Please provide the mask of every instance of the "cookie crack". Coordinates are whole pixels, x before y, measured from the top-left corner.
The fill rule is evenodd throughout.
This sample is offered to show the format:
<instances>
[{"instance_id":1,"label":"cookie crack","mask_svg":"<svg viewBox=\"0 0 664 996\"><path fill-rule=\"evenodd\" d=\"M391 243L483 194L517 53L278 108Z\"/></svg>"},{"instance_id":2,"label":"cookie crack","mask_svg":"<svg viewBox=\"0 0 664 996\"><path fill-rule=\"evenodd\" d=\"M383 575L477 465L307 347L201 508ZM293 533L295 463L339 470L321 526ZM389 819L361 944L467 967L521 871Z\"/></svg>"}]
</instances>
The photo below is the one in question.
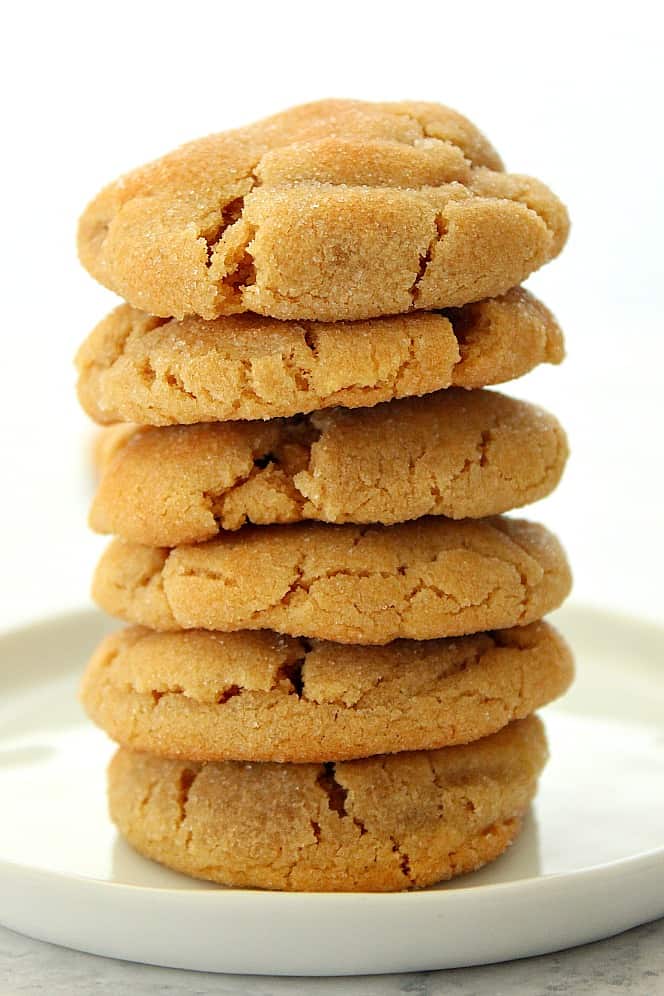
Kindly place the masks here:
<instances>
[{"instance_id":1,"label":"cookie crack","mask_svg":"<svg viewBox=\"0 0 664 996\"><path fill-rule=\"evenodd\" d=\"M477 462L479 467L483 468L487 466L489 461L488 456L489 448L494 438L492 429L486 429L481 431L480 440L478 446L478 457Z\"/></svg>"},{"instance_id":2,"label":"cookie crack","mask_svg":"<svg viewBox=\"0 0 664 996\"><path fill-rule=\"evenodd\" d=\"M197 772L194 768L183 768L178 779L178 794L177 798L178 808L178 827L181 827L187 817L187 806L193 785L200 773L200 768Z\"/></svg>"},{"instance_id":3,"label":"cookie crack","mask_svg":"<svg viewBox=\"0 0 664 996\"><path fill-rule=\"evenodd\" d=\"M256 271L254 259L247 248L255 236L255 229L249 228L248 233L242 245L230 259L231 269L221 278L221 286L230 291L233 299L241 297L241 291L255 283L256 279Z\"/></svg>"},{"instance_id":4,"label":"cookie crack","mask_svg":"<svg viewBox=\"0 0 664 996\"><path fill-rule=\"evenodd\" d=\"M505 469L491 459L491 450L495 441L495 434L505 427L509 430L510 425L509 420L498 418L491 427L481 431L475 455L465 459L460 469L449 477L445 483L445 490L451 489L475 467L483 469L491 465L493 474L501 481L511 486L515 493L510 497L512 509L518 504L525 504L540 497L542 490L550 480L552 473L563 464L566 444L564 436L554 429L555 441L554 455L550 461L544 461L543 470L536 480L529 481L506 473ZM432 498L441 500L443 495L440 487L434 478L431 484ZM546 441L542 440L537 443L540 452L548 447Z\"/></svg>"},{"instance_id":5,"label":"cookie crack","mask_svg":"<svg viewBox=\"0 0 664 996\"><path fill-rule=\"evenodd\" d=\"M442 213L435 214L432 236L424 254L420 255L418 272L410 289L411 305L412 308L416 307L421 294L421 282L425 278L429 265L433 259L436 248L442 241L446 235L448 230L447 222Z\"/></svg>"},{"instance_id":6,"label":"cookie crack","mask_svg":"<svg viewBox=\"0 0 664 996\"><path fill-rule=\"evenodd\" d=\"M310 473L312 450L323 434L323 430L318 428L308 415L284 424L279 438L272 440L270 447L254 447L251 457L253 466L245 473L239 475L224 488L202 491L201 498L214 520L218 531L236 530L249 521L249 509L241 503L229 509L228 505L245 485L260 479L265 487L273 494L284 496L292 506L279 521L292 521L296 514L301 516L307 499L298 486L297 479L300 473Z\"/></svg>"},{"instance_id":7,"label":"cookie crack","mask_svg":"<svg viewBox=\"0 0 664 996\"><path fill-rule=\"evenodd\" d=\"M298 593L310 594L312 588L319 582L340 577L355 578L359 580L373 578L391 579L396 575L390 570L346 569L342 568L329 571L303 581L304 571L300 565L295 568L295 576L284 593L273 602L260 608L249 614L247 618L252 621L278 607L286 608ZM480 600L460 602L456 597L428 580L421 578L411 588L403 593L402 601L406 604L391 603L389 607L393 609L401 620L412 608L412 603L416 596L423 591L428 591L448 603L445 610L448 615L457 615L471 608L479 608L490 605L496 594L502 589L503 585L499 584L488 591ZM234 588L238 583L227 575L209 568L197 567L184 567L180 573L182 577L195 577L222 583L223 587ZM406 565L402 566L396 573L405 576L407 569ZM521 586L526 584L525 575L521 574ZM522 618L525 612L525 608L518 618ZM523 604L523 597L519 603Z\"/></svg>"},{"instance_id":8,"label":"cookie crack","mask_svg":"<svg viewBox=\"0 0 664 996\"><path fill-rule=\"evenodd\" d=\"M344 568L332 569L305 578L305 568L301 561L293 565L290 581L286 584L281 594L272 601L252 611L247 610L244 626L266 617L275 609L288 607L291 601L301 592L309 595L313 587L323 581L338 577L362 579L377 578L392 579L398 574L416 573L419 565L402 564L401 572L392 569L372 570L365 568ZM401 620L412 610L413 599L422 591L429 591L448 603L445 610L449 614L454 615L471 608L481 608L489 605L498 593L505 588L504 582L500 582L485 592L480 599L460 601L452 594L443 590L432 581L421 576L410 588L398 594L398 598L385 607L393 610ZM522 566L516 563L507 549L503 557L496 553L485 556L487 563L494 561L511 567L515 583L519 585L521 595L517 604L521 607L517 620L522 621L526 614L532 596L541 585L542 579L554 569L545 567L538 559L512 540L514 547L526 556L528 561L542 574L531 584L527 577L528 565ZM224 571L201 565L185 563L177 566L177 575L182 578L200 578L219 583L223 588L238 588L238 580ZM486 524L491 524L510 542L511 538L500 519L488 519ZM165 587L162 583L163 596L173 618L177 618ZM429 562L434 563L442 551L433 550ZM473 548L462 541L455 549L464 550ZM352 593L348 593L349 601L360 614L360 609L350 598ZM158 567L151 577L160 572ZM374 528L368 525L365 530Z\"/></svg>"},{"instance_id":9,"label":"cookie crack","mask_svg":"<svg viewBox=\"0 0 664 996\"><path fill-rule=\"evenodd\" d=\"M508 707L507 701L504 697L498 696L489 696L477 690L469 689L469 690L457 693L454 697L454 701L455 705L465 700L472 700L479 707L485 706L500 705L507 711ZM449 696L434 696L438 704L447 704L451 701Z\"/></svg>"},{"instance_id":10,"label":"cookie crack","mask_svg":"<svg viewBox=\"0 0 664 996\"><path fill-rule=\"evenodd\" d=\"M242 291L256 282L256 272L254 258L248 249L256 233L255 227L247 222L244 217L246 198L260 183L256 174L257 162L242 180L249 185L243 193L227 202L220 208L219 222L214 226L200 233L206 245L207 259L206 266L209 277L217 289L217 296L220 303L241 305Z\"/></svg>"},{"instance_id":11,"label":"cookie crack","mask_svg":"<svg viewBox=\"0 0 664 996\"><path fill-rule=\"evenodd\" d=\"M220 219L217 225L210 229L205 230L201 232L201 237L206 241L208 259L207 264L208 268L211 266L214 249L218 246L226 231L236 223L242 216L244 208L245 194L231 200L221 207L220 212Z\"/></svg>"},{"instance_id":12,"label":"cookie crack","mask_svg":"<svg viewBox=\"0 0 664 996\"><path fill-rule=\"evenodd\" d=\"M311 322L299 321L297 326L302 329L303 335L303 341L306 347L312 355L313 358L318 359L318 336Z\"/></svg>"},{"instance_id":13,"label":"cookie crack","mask_svg":"<svg viewBox=\"0 0 664 996\"><path fill-rule=\"evenodd\" d=\"M154 704L153 708L166 696L183 696L198 701L202 701L179 685L161 689L153 688L149 692ZM221 691L215 698L215 704L220 705L224 704L233 698L249 690L246 688L236 684L231 684ZM135 684L130 684L129 687L131 691L137 694L141 693Z\"/></svg>"},{"instance_id":14,"label":"cookie crack","mask_svg":"<svg viewBox=\"0 0 664 996\"><path fill-rule=\"evenodd\" d=\"M516 174L503 174L485 167L476 167L471 172L471 177L467 188L473 197L488 198L519 204L542 223L554 243L561 237L559 222L551 215L556 212L551 204L548 209L532 190L528 190L528 184L533 179ZM492 185L497 179L499 182L497 187ZM513 185L512 190L507 186L511 181ZM554 200L550 192L548 196Z\"/></svg>"},{"instance_id":15,"label":"cookie crack","mask_svg":"<svg viewBox=\"0 0 664 996\"><path fill-rule=\"evenodd\" d=\"M328 808L342 819L347 817L346 802L348 790L342 786L336 777L336 766L335 762L325 762L316 779L316 784L327 797Z\"/></svg>"},{"instance_id":16,"label":"cookie crack","mask_svg":"<svg viewBox=\"0 0 664 996\"><path fill-rule=\"evenodd\" d=\"M411 871L410 858L399 842L394 836L390 836L390 840L392 844L392 852L397 856L402 873L409 882L413 887L416 883Z\"/></svg>"},{"instance_id":17,"label":"cookie crack","mask_svg":"<svg viewBox=\"0 0 664 996\"><path fill-rule=\"evenodd\" d=\"M544 464L541 476L535 481L530 484L523 490L522 503L525 504L540 497L540 492L547 482L555 469L560 467L565 458L565 442L563 438L557 434L556 446L554 456L552 460ZM511 477L502 472L500 472L500 476L511 483L515 480Z\"/></svg>"},{"instance_id":18,"label":"cookie crack","mask_svg":"<svg viewBox=\"0 0 664 996\"><path fill-rule=\"evenodd\" d=\"M256 404L260 404L263 399L259 393L255 390L254 384L255 380L252 366L250 360L241 357L237 363L240 382L238 386L236 398L231 401L230 408L231 415L235 415L243 403L248 400ZM225 354L224 359L228 358Z\"/></svg>"},{"instance_id":19,"label":"cookie crack","mask_svg":"<svg viewBox=\"0 0 664 996\"><path fill-rule=\"evenodd\" d=\"M218 697L216 700L216 705L222 705L226 703L231 699L242 694L246 689L236 684L232 684L225 689Z\"/></svg>"},{"instance_id":20,"label":"cookie crack","mask_svg":"<svg viewBox=\"0 0 664 996\"><path fill-rule=\"evenodd\" d=\"M408 339L407 348L407 354L397 367L393 375L389 380L385 379L383 386L391 386L397 391L405 375L415 361L415 341L412 336Z\"/></svg>"},{"instance_id":21,"label":"cookie crack","mask_svg":"<svg viewBox=\"0 0 664 996\"><path fill-rule=\"evenodd\" d=\"M533 585L529 583L526 571L513 562L512 563L515 572L518 576L523 595L519 601L520 610L518 618L519 622L523 620L527 613L534 591L551 572L551 569L542 564L523 544L518 542L509 532L505 521L498 518L493 521L492 525L508 539L518 550L539 567L542 573L541 579Z\"/></svg>"},{"instance_id":22,"label":"cookie crack","mask_svg":"<svg viewBox=\"0 0 664 996\"><path fill-rule=\"evenodd\" d=\"M461 152L466 163L471 168L476 168L472 161L468 156L465 149L456 141L452 138L448 136L443 137L439 134L434 134L429 128L426 122L415 114L403 111L391 111L394 115L405 119L419 129L420 135L412 142L403 142L400 144L413 145L419 142L423 139L428 139L439 142L457 149Z\"/></svg>"},{"instance_id":23,"label":"cookie crack","mask_svg":"<svg viewBox=\"0 0 664 996\"><path fill-rule=\"evenodd\" d=\"M154 585L163 591L163 568L168 557L166 556L162 562L149 569L145 570L139 574L139 576L126 582L115 578L110 581L116 590L130 595L136 592Z\"/></svg>"},{"instance_id":24,"label":"cookie crack","mask_svg":"<svg viewBox=\"0 0 664 996\"><path fill-rule=\"evenodd\" d=\"M272 683L268 689L251 687L236 683L232 683L221 690L214 698L214 705L224 705L231 700L246 693L258 692L267 693L283 690L283 683L287 682L290 686L289 694L295 694L299 699L305 698L303 670L308 656L314 648L312 642L304 638L299 638L298 642L303 652L294 660L285 662L276 669ZM161 689L155 688L151 689L149 693L155 705L165 696L184 695L197 701L207 701L207 697L202 699L178 684ZM141 694L135 683L129 682L126 687L133 693ZM115 650L113 660L121 655L121 650ZM110 665L112 661L104 662L104 666Z\"/></svg>"},{"instance_id":25,"label":"cookie crack","mask_svg":"<svg viewBox=\"0 0 664 996\"><path fill-rule=\"evenodd\" d=\"M181 376L173 371L169 368L163 372L163 381L169 388L174 389L183 396L191 400L197 400L196 395L188 390L185 386Z\"/></svg>"},{"instance_id":26,"label":"cookie crack","mask_svg":"<svg viewBox=\"0 0 664 996\"><path fill-rule=\"evenodd\" d=\"M491 334L493 323L489 315L484 315L474 302L464 306L441 309L438 313L449 321L454 335L460 348L460 355L457 364L464 360L463 349L467 345L468 339L480 332L487 336Z\"/></svg>"},{"instance_id":27,"label":"cookie crack","mask_svg":"<svg viewBox=\"0 0 664 996\"><path fill-rule=\"evenodd\" d=\"M172 321L170 317L145 316L140 322L135 316L131 315L124 321L124 326L112 342L112 347L106 354L89 357L84 355L87 348L87 343L80 349L75 362L79 367L79 376L103 376L114 371L117 367L124 360L137 339L140 341L140 337ZM133 366L140 378L141 364L134 361Z\"/></svg>"},{"instance_id":28,"label":"cookie crack","mask_svg":"<svg viewBox=\"0 0 664 996\"><path fill-rule=\"evenodd\" d=\"M287 662L281 665L278 670L278 680L281 681L285 680L289 682L295 695L298 699L302 699L304 695L304 683L303 670L306 659L306 654L291 662ZM306 642L301 640L300 643Z\"/></svg>"},{"instance_id":29,"label":"cookie crack","mask_svg":"<svg viewBox=\"0 0 664 996\"><path fill-rule=\"evenodd\" d=\"M293 598L298 592L303 590L308 593L310 585L307 581L303 583L304 571L303 567L298 563L294 568L294 576L287 589L282 596L265 607L268 611L279 606L287 606ZM252 613L252 618L261 614L266 609L260 609Z\"/></svg>"},{"instance_id":30,"label":"cookie crack","mask_svg":"<svg viewBox=\"0 0 664 996\"><path fill-rule=\"evenodd\" d=\"M329 697L324 700L326 704L342 707L346 711L362 711L364 708L364 702L370 696L385 682L385 675L379 675L372 683L370 687L364 689L358 698L353 702L348 702L342 697L333 698Z\"/></svg>"},{"instance_id":31,"label":"cookie crack","mask_svg":"<svg viewBox=\"0 0 664 996\"><path fill-rule=\"evenodd\" d=\"M405 595L406 606L403 613L395 606L397 612L401 617L412 608L412 604L417 595L424 591L430 592L451 605L447 605L445 610L448 615L456 616L470 608L478 608L490 605L493 598L501 588L501 584L488 591L484 597L478 601L459 601L455 596L429 581L421 578Z\"/></svg>"},{"instance_id":32,"label":"cookie crack","mask_svg":"<svg viewBox=\"0 0 664 996\"><path fill-rule=\"evenodd\" d=\"M225 507L226 499L236 491L254 479L260 474L260 470L269 465L269 460L264 464L256 463L248 473L237 477L234 482L225 488L218 490L206 490L202 492L202 500L213 519L218 532L231 531L239 528L249 520L246 511L231 524L228 520Z\"/></svg>"},{"instance_id":33,"label":"cookie crack","mask_svg":"<svg viewBox=\"0 0 664 996\"><path fill-rule=\"evenodd\" d=\"M150 357L146 356L137 368L137 373L143 384L148 390L151 390L157 378L157 374Z\"/></svg>"},{"instance_id":34,"label":"cookie crack","mask_svg":"<svg viewBox=\"0 0 664 996\"><path fill-rule=\"evenodd\" d=\"M159 779L155 778L154 780L151 780L138 805L139 811L141 818L145 813L159 784Z\"/></svg>"},{"instance_id":35,"label":"cookie crack","mask_svg":"<svg viewBox=\"0 0 664 996\"><path fill-rule=\"evenodd\" d=\"M358 816L348 812L346 805L348 791L337 779L335 762L326 762L316 779L316 784L324 793L327 797L328 808L337 814L340 819L350 817L353 823L358 830L361 837L368 833L365 823Z\"/></svg>"},{"instance_id":36,"label":"cookie crack","mask_svg":"<svg viewBox=\"0 0 664 996\"><path fill-rule=\"evenodd\" d=\"M489 463L489 451L494 439L494 429L489 428L481 431L479 439L476 445L474 456L465 458L461 467L447 478L443 488L433 476L430 485L430 490L432 501L431 509L435 508L437 503L442 501L445 492L450 492L463 477L469 474L473 467L486 468ZM496 469L500 477L506 479L505 475L501 473L499 468Z\"/></svg>"}]
</instances>

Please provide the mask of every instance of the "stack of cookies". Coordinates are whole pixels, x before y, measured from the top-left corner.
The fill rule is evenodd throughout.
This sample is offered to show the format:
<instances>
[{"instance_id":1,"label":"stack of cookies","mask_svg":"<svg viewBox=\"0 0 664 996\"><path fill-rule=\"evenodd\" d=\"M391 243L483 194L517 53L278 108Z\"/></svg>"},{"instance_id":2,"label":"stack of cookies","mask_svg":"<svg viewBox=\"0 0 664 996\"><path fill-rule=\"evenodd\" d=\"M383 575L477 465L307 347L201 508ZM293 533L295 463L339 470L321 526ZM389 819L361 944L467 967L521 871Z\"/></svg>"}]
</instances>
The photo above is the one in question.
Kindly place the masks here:
<instances>
[{"instance_id":1,"label":"stack of cookies","mask_svg":"<svg viewBox=\"0 0 664 996\"><path fill-rule=\"evenodd\" d=\"M559 482L567 454L565 435L552 415L486 388L563 358L562 336L551 314L518 284L561 250L567 234L567 213L552 193L537 180L505 173L494 149L465 118L437 104L328 101L299 107L255 125L195 142L114 182L88 206L80 226L80 258L93 276L127 300L95 329L79 351L79 396L85 409L105 430L102 476L90 517L94 530L116 535L97 568L93 595L105 610L133 625L105 639L86 671L81 697L91 717L120 744L109 771L110 812L121 833L140 853L191 875L231 885L297 890L394 890L425 886L475 868L496 857L516 838L548 752L535 710L566 690L573 672L569 650L543 616L563 602L571 578L561 545L543 526L501 514L546 496Z\"/></svg>"}]
</instances>

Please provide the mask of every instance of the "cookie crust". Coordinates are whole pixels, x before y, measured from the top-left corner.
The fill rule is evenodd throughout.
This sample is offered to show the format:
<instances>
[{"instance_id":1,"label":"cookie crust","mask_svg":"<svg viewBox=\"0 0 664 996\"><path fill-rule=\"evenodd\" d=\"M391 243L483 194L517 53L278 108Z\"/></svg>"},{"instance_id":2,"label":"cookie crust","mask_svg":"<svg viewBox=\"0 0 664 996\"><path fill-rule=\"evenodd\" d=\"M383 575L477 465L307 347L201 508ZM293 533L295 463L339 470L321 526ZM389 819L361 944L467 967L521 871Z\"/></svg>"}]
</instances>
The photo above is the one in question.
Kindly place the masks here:
<instances>
[{"instance_id":1,"label":"cookie crust","mask_svg":"<svg viewBox=\"0 0 664 996\"><path fill-rule=\"evenodd\" d=\"M79 258L92 275L133 305L157 316L199 315L206 319L248 311L283 319L347 320L455 306L504 293L561 251L569 229L566 210L545 185L529 177L503 173L500 161L488 142L465 118L440 105L415 103L379 104L333 100L294 108L245 128L201 139L130 173L103 190L85 210L79 226Z\"/></svg>"},{"instance_id":2,"label":"cookie crust","mask_svg":"<svg viewBox=\"0 0 664 996\"><path fill-rule=\"evenodd\" d=\"M93 598L111 615L158 630L207 629L232 632L243 629L272 629L285 634L352 644L384 644L399 638L423 640L528 624L560 605L571 586L571 575L561 544L542 526L522 520L499 518L455 521L432 517L393 526L337 526L309 523L281 526L249 527L203 544L156 549L114 540L101 558L93 584Z\"/></svg>"},{"instance_id":3,"label":"cookie crust","mask_svg":"<svg viewBox=\"0 0 664 996\"><path fill-rule=\"evenodd\" d=\"M478 868L500 855L519 833L522 815L535 793L539 775L548 753L541 721L532 716L470 745L322 765L300 765L227 762L203 764L170 760L120 748L109 768L109 799L112 819L132 846L142 854L186 874L232 886L299 891L394 891L423 887Z\"/></svg>"}]
</instances>

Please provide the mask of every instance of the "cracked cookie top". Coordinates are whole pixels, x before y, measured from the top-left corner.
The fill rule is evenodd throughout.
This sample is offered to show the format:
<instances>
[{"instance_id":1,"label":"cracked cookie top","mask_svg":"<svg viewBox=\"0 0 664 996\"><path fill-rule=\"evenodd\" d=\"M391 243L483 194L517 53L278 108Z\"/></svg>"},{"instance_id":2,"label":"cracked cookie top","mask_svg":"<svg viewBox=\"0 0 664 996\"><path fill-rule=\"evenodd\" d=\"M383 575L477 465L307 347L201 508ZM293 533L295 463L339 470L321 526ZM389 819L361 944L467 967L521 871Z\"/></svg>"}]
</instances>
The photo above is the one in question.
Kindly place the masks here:
<instances>
[{"instance_id":1,"label":"cracked cookie top","mask_svg":"<svg viewBox=\"0 0 664 996\"><path fill-rule=\"evenodd\" d=\"M149 546L169 546L206 540L226 530L236 530L248 523L259 525L315 520L334 523L395 523L440 514L457 520L498 514L540 499L556 488L567 458L567 439L555 418L537 407L494 392L452 389L421 397L388 402L369 409L332 409L286 420L218 423L129 430L124 424L105 430L111 439L100 448L109 455L90 513L91 528Z\"/></svg>"},{"instance_id":2,"label":"cracked cookie top","mask_svg":"<svg viewBox=\"0 0 664 996\"><path fill-rule=\"evenodd\" d=\"M324 323L283 322L250 314L223 317L210 322L197 318L162 321L125 305L116 309L95 328L77 354L79 400L88 414L98 422L133 421L143 425L189 424L197 422L276 418L338 405L350 408L367 407L395 398L426 394L453 385L473 389L519 377L541 362L560 363L564 354L562 334L552 314L523 288L514 288L506 294L442 313L424 312L354 322Z\"/></svg>"},{"instance_id":3,"label":"cracked cookie top","mask_svg":"<svg viewBox=\"0 0 664 996\"><path fill-rule=\"evenodd\" d=\"M384 891L423 887L476 868L498 856L518 835L522 816L535 793L539 775L547 759L547 745L541 722L533 715L474 743L430 751L407 752L339 763L293 764L176 761L122 748L109 767L109 799L111 816L123 835L140 853L190 875L234 886L303 891Z\"/></svg>"},{"instance_id":4,"label":"cracked cookie top","mask_svg":"<svg viewBox=\"0 0 664 996\"><path fill-rule=\"evenodd\" d=\"M398 638L422 640L528 624L558 607L569 591L571 578L564 552L555 537L539 524L507 518L457 521L432 517L392 526L335 526L318 523L249 527L200 544L158 549L114 539L101 558L93 582L93 595L102 608L119 618L158 630L203 629L226 631L270 628L282 633L352 644L384 644Z\"/></svg>"},{"instance_id":5,"label":"cracked cookie top","mask_svg":"<svg viewBox=\"0 0 664 996\"><path fill-rule=\"evenodd\" d=\"M193 760L239 760L297 762L337 761L407 750L433 749L476 740L526 716L564 692L572 679L572 657L562 638L548 624L539 622L527 626L447 640L393 642L384 647L365 647L289 638L267 631L222 634L199 630L182 633L159 633L136 627L108 635L94 654L83 679L81 699L90 717L121 745L163 756Z\"/></svg>"},{"instance_id":6,"label":"cracked cookie top","mask_svg":"<svg viewBox=\"0 0 664 996\"><path fill-rule=\"evenodd\" d=\"M84 211L79 227L79 258L94 277L139 309L161 317L198 315L206 319L248 311L281 319L352 320L413 310L453 307L506 292L559 252L567 237L568 221L564 206L542 183L529 177L504 173L498 156L480 132L462 116L440 105L408 102L383 104L330 100L297 107L248 127L203 138L131 173L105 188Z\"/></svg>"}]
</instances>

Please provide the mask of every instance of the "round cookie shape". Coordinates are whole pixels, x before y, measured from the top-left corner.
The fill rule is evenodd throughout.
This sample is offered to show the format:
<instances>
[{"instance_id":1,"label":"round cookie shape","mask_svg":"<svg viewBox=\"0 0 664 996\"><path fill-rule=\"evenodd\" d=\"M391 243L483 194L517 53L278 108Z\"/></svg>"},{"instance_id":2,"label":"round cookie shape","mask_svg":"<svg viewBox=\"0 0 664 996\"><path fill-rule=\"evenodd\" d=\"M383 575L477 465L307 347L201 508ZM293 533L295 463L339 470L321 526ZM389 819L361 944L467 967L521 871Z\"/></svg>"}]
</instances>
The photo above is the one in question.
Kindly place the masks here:
<instances>
[{"instance_id":1,"label":"round cookie shape","mask_svg":"<svg viewBox=\"0 0 664 996\"><path fill-rule=\"evenodd\" d=\"M123 424L106 431L120 440L104 447L110 455L91 509L90 526L99 532L113 534L143 545L169 546L202 541L249 523L260 525L316 520L333 523L396 523L431 515L443 515L454 519L486 517L524 505L550 494L560 479L567 456L566 437L554 417L532 405L492 392L451 389L430 395L387 402L369 409L332 409L286 420L202 424L159 428L139 428L129 437Z\"/></svg>"},{"instance_id":2,"label":"round cookie shape","mask_svg":"<svg viewBox=\"0 0 664 996\"><path fill-rule=\"evenodd\" d=\"M468 120L440 105L413 103L381 104L334 100L299 106L248 127L198 140L121 178L101 192L84 212L78 231L81 262L95 278L141 310L164 317L194 314L207 319L248 311L281 319L352 320L419 309L453 307L506 292L559 252L567 236L568 220L564 207L545 186L533 178L503 173L497 154Z\"/></svg>"},{"instance_id":3,"label":"round cookie shape","mask_svg":"<svg viewBox=\"0 0 664 996\"><path fill-rule=\"evenodd\" d=\"M202 764L168 759L120 748L109 767L109 797L111 817L130 844L143 855L192 876L232 886L299 891L393 891L423 887L478 868L497 857L518 835L523 814L536 792L538 777L548 757L542 723L535 716L516 722L489 737L467 745L319 765L224 762Z\"/></svg>"},{"instance_id":4,"label":"round cookie shape","mask_svg":"<svg viewBox=\"0 0 664 996\"><path fill-rule=\"evenodd\" d=\"M544 622L449 640L393 642L384 647L365 647L291 639L268 631L221 634L200 630L183 633L158 633L138 627L110 634L96 650L83 679L81 697L89 716L122 746L166 757L200 761L238 760L292 762L336 761L396 752L440 748L480 739L531 713L564 692L572 680L573 666L570 652L558 634Z\"/></svg>"},{"instance_id":5,"label":"round cookie shape","mask_svg":"<svg viewBox=\"0 0 664 996\"><path fill-rule=\"evenodd\" d=\"M521 520L496 517L482 520L429 518L387 527L303 523L287 526L250 527L201 544L155 549L114 539L100 560L93 583L93 596L101 607L117 617L158 630L206 629L230 632L245 629L272 629L282 633L349 644L384 644L399 638L426 640L528 624L557 607L568 593L572 577L561 545L544 527Z\"/></svg>"},{"instance_id":6,"label":"round cookie shape","mask_svg":"<svg viewBox=\"0 0 664 996\"><path fill-rule=\"evenodd\" d=\"M475 389L517 378L543 362L558 364L564 356L562 333L553 316L539 301L522 288L513 288L502 296L442 312L422 312L354 322L320 323L283 322L249 313L206 321L192 316L164 321L122 304L95 328L77 354L79 400L87 413L101 425L130 420L145 426L285 417L340 405L348 408L367 407L396 398L425 394L453 386Z\"/></svg>"}]
</instances>

